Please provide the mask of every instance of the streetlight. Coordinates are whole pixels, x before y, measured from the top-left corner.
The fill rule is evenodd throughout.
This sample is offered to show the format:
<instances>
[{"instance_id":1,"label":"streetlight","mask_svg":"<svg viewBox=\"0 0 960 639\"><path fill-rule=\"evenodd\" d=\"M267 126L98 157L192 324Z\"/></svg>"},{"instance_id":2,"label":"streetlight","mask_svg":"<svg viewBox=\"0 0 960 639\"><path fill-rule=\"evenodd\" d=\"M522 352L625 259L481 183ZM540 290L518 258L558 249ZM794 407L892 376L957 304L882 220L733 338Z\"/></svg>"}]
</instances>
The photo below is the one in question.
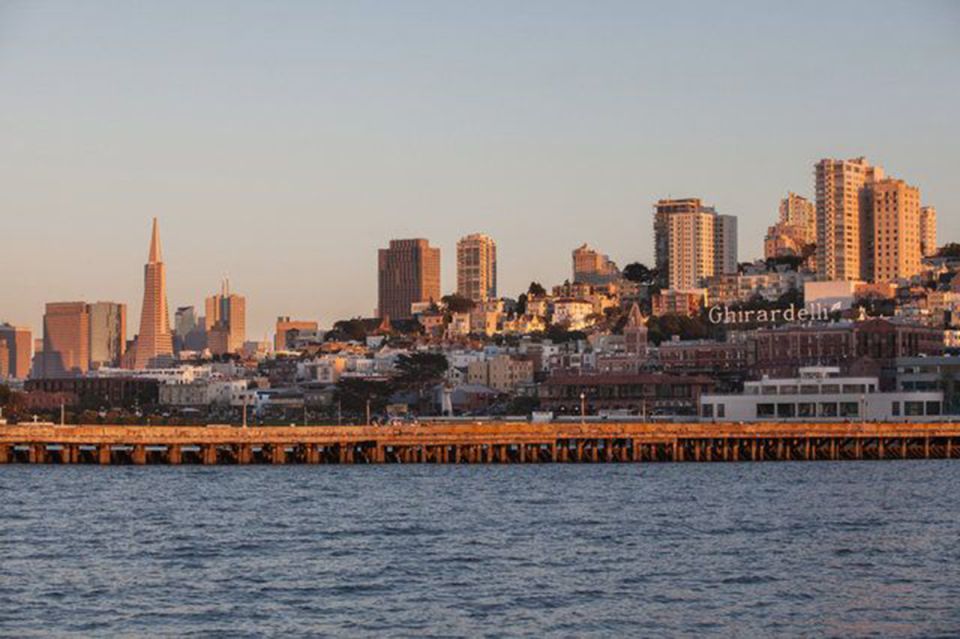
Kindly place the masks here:
<instances>
[{"instance_id":1,"label":"streetlight","mask_svg":"<svg viewBox=\"0 0 960 639\"><path fill-rule=\"evenodd\" d=\"M583 424L585 422L586 402L585 404L586 395L583 391L580 394L580 403L581 423Z\"/></svg>"}]
</instances>

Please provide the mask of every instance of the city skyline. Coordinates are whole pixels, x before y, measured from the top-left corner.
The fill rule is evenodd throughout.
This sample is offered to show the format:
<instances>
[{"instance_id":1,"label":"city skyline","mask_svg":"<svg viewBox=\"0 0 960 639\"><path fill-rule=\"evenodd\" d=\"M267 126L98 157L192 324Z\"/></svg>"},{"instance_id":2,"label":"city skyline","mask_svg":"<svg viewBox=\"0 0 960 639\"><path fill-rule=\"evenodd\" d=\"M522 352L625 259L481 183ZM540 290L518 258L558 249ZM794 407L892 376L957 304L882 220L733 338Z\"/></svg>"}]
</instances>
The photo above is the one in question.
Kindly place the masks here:
<instances>
[{"instance_id":1,"label":"city skyline","mask_svg":"<svg viewBox=\"0 0 960 639\"><path fill-rule=\"evenodd\" d=\"M608 3L606 12L569 5L532 5L506 25L498 8L454 8L431 3L362 22L351 8L302 9L304 20L284 22L281 32L251 48L242 45L270 16L266 8L234 7L222 31L210 30L224 7L206 6L184 27L175 10L154 6L142 14L125 7L3 6L4 38L0 51L0 92L9 113L0 126L9 143L0 153L6 172L3 271L19 273L0 296L0 319L40 331L44 303L51 300L113 300L128 303L131 318L139 317L141 246L124 238L140 237L145 219L159 215L165 227L170 303L201 308L210 285L227 273L248 298L248 338L269 339L277 315L316 319L326 327L337 318L372 315L376 302L375 250L390 238L425 237L442 249L442 293L455 290L455 241L467 233L486 233L498 242L498 294L515 297L532 280L555 284L569 277L569 251L586 241L622 266L637 260L652 266L651 207L660 198L697 197L740 220L740 260L761 256L763 237L788 191L814 200L812 166L818 159L866 157L922 191L924 205L937 206L942 240L960 237L951 180L960 147L951 106L958 98L956 12L950 5L892 6L879 13L852 4L838 8L837 24L821 24L817 7L787 8L775 16L741 7L710 7L666 9L650 17L641 8ZM784 27L812 36L795 48L772 47L761 61L740 40L778 41ZM710 41L710 47L670 48L679 28ZM832 108L867 101L879 84L903 89L864 108ZM841 25L849 14L864 28L853 39ZM538 28L539 48L525 46L530 28ZM902 50L884 45L885 38L912 42ZM669 58L663 70L651 62L659 55ZM868 58L875 73L861 72Z\"/></svg>"}]
</instances>

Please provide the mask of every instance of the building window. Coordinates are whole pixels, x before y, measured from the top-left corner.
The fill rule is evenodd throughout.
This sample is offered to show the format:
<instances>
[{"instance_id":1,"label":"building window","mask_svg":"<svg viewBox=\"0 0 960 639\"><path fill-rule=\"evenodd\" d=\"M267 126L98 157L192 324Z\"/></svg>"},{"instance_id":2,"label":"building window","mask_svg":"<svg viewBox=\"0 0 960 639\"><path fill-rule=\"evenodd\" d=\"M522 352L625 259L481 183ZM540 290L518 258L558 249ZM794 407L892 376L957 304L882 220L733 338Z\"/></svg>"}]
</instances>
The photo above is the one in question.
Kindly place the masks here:
<instances>
[{"instance_id":1,"label":"building window","mask_svg":"<svg viewBox=\"0 0 960 639\"><path fill-rule=\"evenodd\" d=\"M922 416L924 409L924 402L918 401L908 401L904 403L904 411L906 416Z\"/></svg>"},{"instance_id":2,"label":"building window","mask_svg":"<svg viewBox=\"0 0 960 639\"><path fill-rule=\"evenodd\" d=\"M838 414L838 407L836 402L832 402L819 403L819 413L821 417L836 417Z\"/></svg>"},{"instance_id":3,"label":"building window","mask_svg":"<svg viewBox=\"0 0 960 639\"><path fill-rule=\"evenodd\" d=\"M896 401L892 402L892 415L895 416L900 416L901 410L901 406L899 401Z\"/></svg>"},{"instance_id":4,"label":"building window","mask_svg":"<svg viewBox=\"0 0 960 639\"><path fill-rule=\"evenodd\" d=\"M816 404L812 402L803 402L798 404L798 416L806 418L812 418L816 416Z\"/></svg>"},{"instance_id":5,"label":"building window","mask_svg":"<svg viewBox=\"0 0 960 639\"><path fill-rule=\"evenodd\" d=\"M941 407L940 402L936 401L930 401L926 403L926 414L929 416L939 416L941 413Z\"/></svg>"},{"instance_id":6,"label":"building window","mask_svg":"<svg viewBox=\"0 0 960 639\"><path fill-rule=\"evenodd\" d=\"M845 418L850 417L859 417L859 404L856 402L841 402L840 407L840 416Z\"/></svg>"},{"instance_id":7,"label":"building window","mask_svg":"<svg viewBox=\"0 0 960 639\"><path fill-rule=\"evenodd\" d=\"M717 405L717 416L720 418L724 418L726 417L725 410L725 404L722 404L722 403Z\"/></svg>"},{"instance_id":8,"label":"building window","mask_svg":"<svg viewBox=\"0 0 960 639\"><path fill-rule=\"evenodd\" d=\"M712 418L714 415L714 408L712 404L704 404L702 407L702 417L708 418Z\"/></svg>"},{"instance_id":9,"label":"building window","mask_svg":"<svg viewBox=\"0 0 960 639\"><path fill-rule=\"evenodd\" d=\"M790 404L782 403L777 405L777 418L791 418L795 417L796 413L796 405L791 403Z\"/></svg>"},{"instance_id":10,"label":"building window","mask_svg":"<svg viewBox=\"0 0 960 639\"><path fill-rule=\"evenodd\" d=\"M771 403L762 403L757 405L757 418L770 418L775 416L776 412L775 405Z\"/></svg>"}]
</instances>

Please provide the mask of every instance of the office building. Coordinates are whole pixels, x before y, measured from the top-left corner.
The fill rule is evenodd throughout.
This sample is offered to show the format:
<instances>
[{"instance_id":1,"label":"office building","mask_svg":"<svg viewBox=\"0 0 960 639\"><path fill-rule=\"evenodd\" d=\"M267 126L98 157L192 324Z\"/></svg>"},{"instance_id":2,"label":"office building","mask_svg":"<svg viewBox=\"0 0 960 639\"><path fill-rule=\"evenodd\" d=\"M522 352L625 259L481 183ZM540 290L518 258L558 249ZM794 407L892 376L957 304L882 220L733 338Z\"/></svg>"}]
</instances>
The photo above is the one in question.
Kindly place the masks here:
<instances>
[{"instance_id":1,"label":"office building","mask_svg":"<svg viewBox=\"0 0 960 639\"><path fill-rule=\"evenodd\" d=\"M118 366L125 351L126 345L126 305L121 303L107 302L96 302L88 305L89 325L89 365L91 369Z\"/></svg>"},{"instance_id":2,"label":"office building","mask_svg":"<svg viewBox=\"0 0 960 639\"><path fill-rule=\"evenodd\" d=\"M209 348L213 354L217 355L229 353L238 353L242 348L246 338L245 329L245 297L230 292L228 279L224 279L221 285L221 290L219 294L208 297L205 302L205 325Z\"/></svg>"},{"instance_id":3,"label":"office building","mask_svg":"<svg viewBox=\"0 0 960 639\"><path fill-rule=\"evenodd\" d=\"M395 320L411 318L413 304L437 302L440 298L440 249L431 247L427 239L401 239L390 241L389 248L378 250L378 317L388 317Z\"/></svg>"},{"instance_id":4,"label":"office building","mask_svg":"<svg viewBox=\"0 0 960 639\"><path fill-rule=\"evenodd\" d=\"M135 351L132 360L134 368L139 369L161 366L170 362L173 357L173 347L166 294L165 266L162 259L162 253L157 219L154 217L152 230L148 261L144 268L144 293L141 311L140 329L133 347Z\"/></svg>"},{"instance_id":5,"label":"office building","mask_svg":"<svg viewBox=\"0 0 960 639\"><path fill-rule=\"evenodd\" d=\"M88 305L83 302L56 302L46 304L43 322L43 350L35 377L57 377L84 374L89 368L89 320Z\"/></svg>"},{"instance_id":6,"label":"office building","mask_svg":"<svg viewBox=\"0 0 960 639\"><path fill-rule=\"evenodd\" d=\"M31 331L27 328L13 326L4 322L0 327L0 342L4 347L6 354L6 358L0 357L4 373L0 373L0 378L26 379L30 372L32 353L32 344L33 340Z\"/></svg>"}]
</instances>

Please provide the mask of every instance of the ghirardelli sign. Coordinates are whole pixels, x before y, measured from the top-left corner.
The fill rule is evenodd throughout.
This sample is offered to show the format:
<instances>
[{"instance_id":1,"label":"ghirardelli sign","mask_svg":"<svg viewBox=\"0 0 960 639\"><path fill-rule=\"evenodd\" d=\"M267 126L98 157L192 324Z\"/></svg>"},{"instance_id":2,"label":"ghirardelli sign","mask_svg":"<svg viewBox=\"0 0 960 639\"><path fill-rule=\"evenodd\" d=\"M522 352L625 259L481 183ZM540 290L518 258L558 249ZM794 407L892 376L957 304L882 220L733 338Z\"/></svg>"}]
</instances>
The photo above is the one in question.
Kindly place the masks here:
<instances>
[{"instance_id":1,"label":"ghirardelli sign","mask_svg":"<svg viewBox=\"0 0 960 639\"><path fill-rule=\"evenodd\" d=\"M793 323L803 323L813 321L829 321L832 312L842 311L842 304L838 302L829 306L817 303L799 307L794 304L784 308L764 309L742 309L732 308L726 305L719 305L709 308L707 313L709 321L713 324L734 326L739 325Z\"/></svg>"}]
</instances>

